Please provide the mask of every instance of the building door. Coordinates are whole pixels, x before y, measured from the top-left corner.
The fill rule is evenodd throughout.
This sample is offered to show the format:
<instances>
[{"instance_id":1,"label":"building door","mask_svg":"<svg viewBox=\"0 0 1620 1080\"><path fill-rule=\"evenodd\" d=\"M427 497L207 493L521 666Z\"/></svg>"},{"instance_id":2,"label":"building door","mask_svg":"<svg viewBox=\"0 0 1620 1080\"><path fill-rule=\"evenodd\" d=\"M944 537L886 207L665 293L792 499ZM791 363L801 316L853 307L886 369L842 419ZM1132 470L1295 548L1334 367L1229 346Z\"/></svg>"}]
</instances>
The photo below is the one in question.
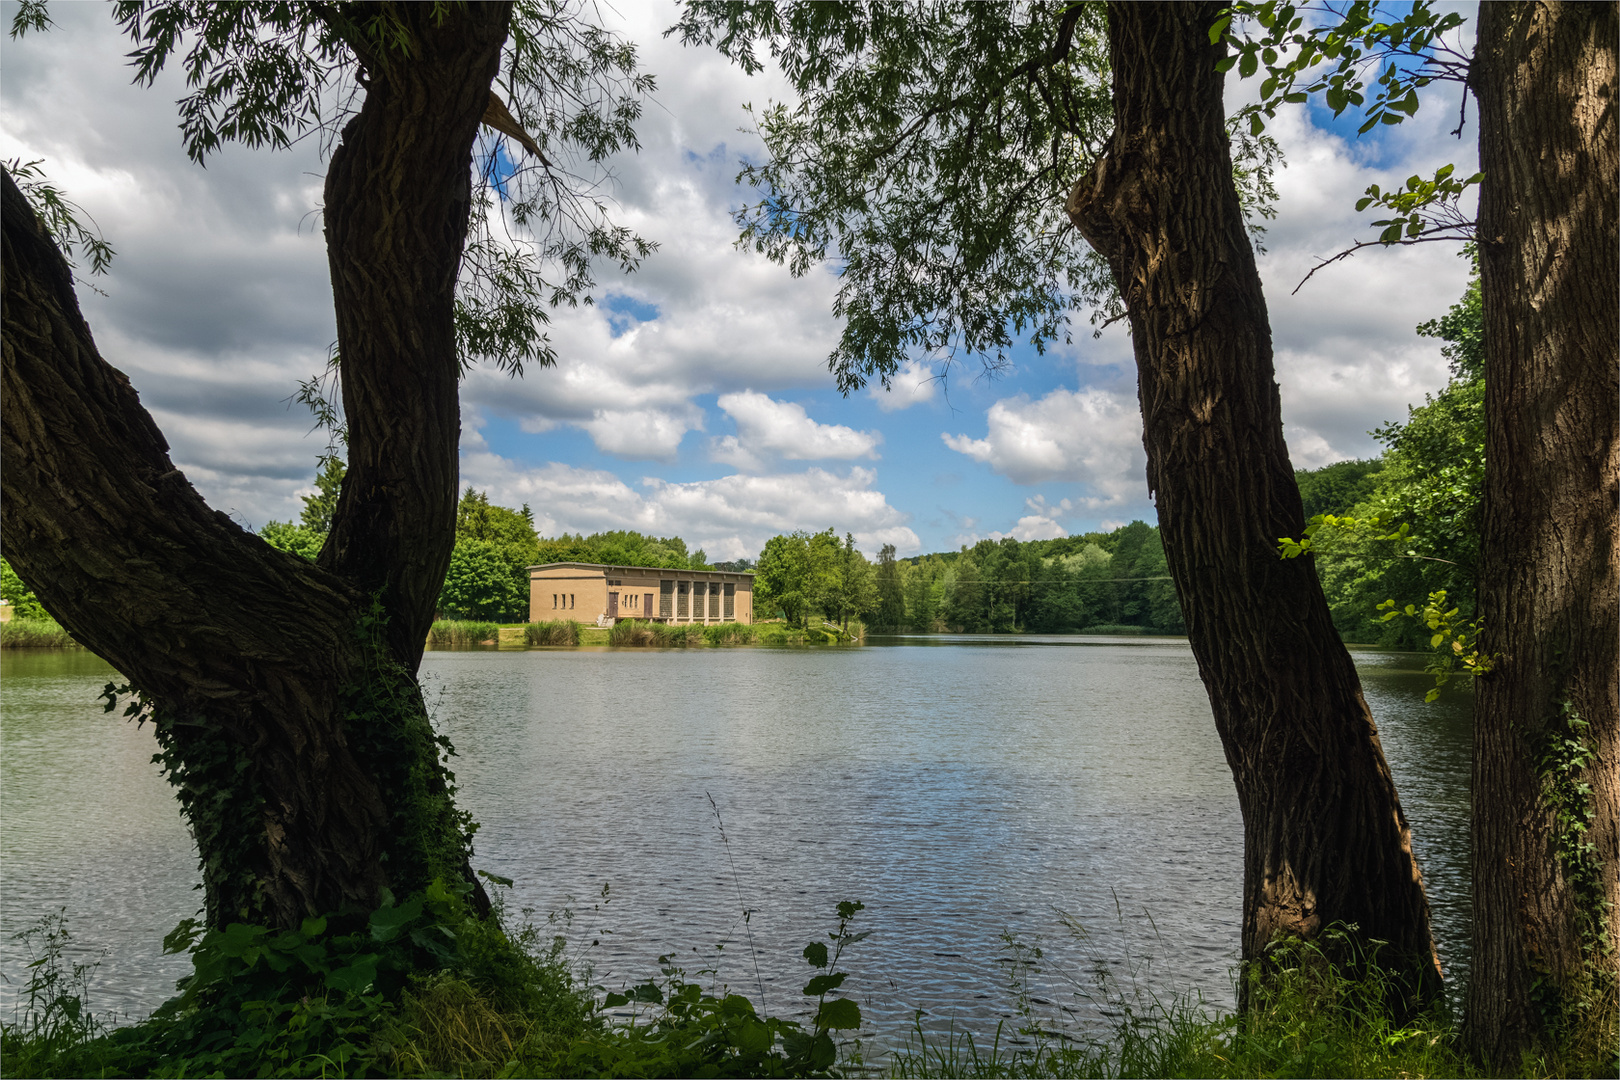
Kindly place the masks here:
<instances>
[{"instance_id":1,"label":"building door","mask_svg":"<svg viewBox=\"0 0 1620 1080\"><path fill-rule=\"evenodd\" d=\"M607 615L610 617L616 617L618 613L619 592L609 592L608 597L608 604Z\"/></svg>"},{"instance_id":2,"label":"building door","mask_svg":"<svg viewBox=\"0 0 1620 1080\"><path fill-rule=\"evenodd\" d=\"M643 610L650 618L650 613L654 611L654 594L649 592L644 594L644 606Z\"/></svg>"}]
</instances>

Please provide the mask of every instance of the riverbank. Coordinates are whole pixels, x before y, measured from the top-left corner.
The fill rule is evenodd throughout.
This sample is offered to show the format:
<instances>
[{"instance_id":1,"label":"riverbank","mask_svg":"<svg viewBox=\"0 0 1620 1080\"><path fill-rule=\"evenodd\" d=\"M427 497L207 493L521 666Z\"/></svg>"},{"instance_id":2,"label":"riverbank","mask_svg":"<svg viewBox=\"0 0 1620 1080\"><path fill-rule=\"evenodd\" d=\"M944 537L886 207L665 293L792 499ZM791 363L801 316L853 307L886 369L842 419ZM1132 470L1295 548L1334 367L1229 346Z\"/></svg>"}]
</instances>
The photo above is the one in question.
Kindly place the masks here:
<instances>
[{"instance_id":1,"label":"riverbank","mask_svg":"<svg viewBox=\"0 0 1620 1080\"><path fill-rule=\"evenodd\" d=\"M831 625L794 627L778 621L749 624L673 624L621 619L611 629L568 620L512 624L479 621L439 620L432 625L426 644L430 648L496 647L502 649L603 646L653 648L725 647L754 645L775 646L846 644L861 641L865 629L856 621L847 630Z\"/></svg>"}]
</instances>

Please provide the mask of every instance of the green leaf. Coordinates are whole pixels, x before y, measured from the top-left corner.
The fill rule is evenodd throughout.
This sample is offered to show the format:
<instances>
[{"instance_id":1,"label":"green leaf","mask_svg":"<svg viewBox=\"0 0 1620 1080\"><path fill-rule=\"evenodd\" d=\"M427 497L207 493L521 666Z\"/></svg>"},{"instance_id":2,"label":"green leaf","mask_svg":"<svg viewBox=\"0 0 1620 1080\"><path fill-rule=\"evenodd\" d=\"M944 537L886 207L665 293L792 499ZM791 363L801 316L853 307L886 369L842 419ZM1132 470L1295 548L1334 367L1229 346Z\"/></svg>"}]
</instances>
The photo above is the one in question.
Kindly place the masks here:
<instances>
[{"instance_id":1,"label":"green leaf","mask_svg":"<svg viewBox=\"0 0 1620 1080\"><path fill-rule=\"evenodd\" d=\"M421 915L423 908L423 901L421 897L415 897L401 905L381 908L371 914L369 922L372 939L382 942L390 941L399 936L407 926Z\"/></svg>"},{"instance_id":2,"label":"green leaf","mask_svg":"<svg viewBox=\"0 0 1620 1080\"><path fill-rule=\"evenodd\" d=\"M628 996L612 992L609 992L603 1000L602 1007L610 1009L619 1007L626 1004L631 1000Z\"/></svg>"},{"instance_id":3,"label":"green leaf","mask_svg":"<svg viewBox=\"0 0 1620 1080\"><path fill-rule=\"evenodd\" d=\"M1265 124L1261 113L1257 111L1250 114L1250 127L1251 135L1256 136L1260 135L1264 130Z\"/></svg>"},{"instance_id":4,"label":"green leaf","mask_svg":"<svg viewBox=\"0 0 1620 1080\"><path fill-rule=\"evenodd\" d=\"M324 980L326 986L331 989L353 994L360 994L369 989L376 980L378 956L374 954L367 954L357 958L347 966L328 972Z\"/></svg>"},{"instance_id":5,"label":"green leaf","mask_svg":"<svg viewBox=\"0 0 1620 1080\"><path fill-rule=\"evenodd\" d=\"M202 924L194 918L183 919L168 935L163 938L162 944L164 954L176 954L189 950L203 932Z\"/></svg>"},{"instance_id":6,"label":"green leaf","mask_svg":"<svg viewBox=\"0 0 1620 1080\"><path fill-rule=\"evenodd\" d=\"M816 1027L821 1030L840 1029L846 1030L859 1028L861 1024L861 1015L859 1007L853 1000L846 998L839 998L824 1002L818 1010L814 1022Z\"/></svg>"},{"instance_id":7,"label":"green leaf","mask_svg":"<svg viewBox=\"0 0 1620 1080\"><path fill-rule=\"evenodd\" d=\"M1232 20L1232 15L1226 15L1216 20L1209 29L1208 39L1211 44L1219 42L1225 33Z\"/></svg>"},{"instance_id":8,"label":"green leaf","mask_svg":"<svg viewBox=\"0 0 1620 1080\"><path fill-rule=\"evenodd\" d=\"M1243 52L1238 64L1240 76L1244 78L1251 77L1257 72L1259 60L1256 51L1251 48Z\"/></svg>"},{"instance_id":9,"label":"green leaf","mask_svg":"<svg viewBox=\"0 0 1620 1080\"><path fill-rule=\"evenodd\" d=\"M810 996L822 996L840 987L847 977L847 973L840 972L833 974L825 974L814 976L804 988L803 993Z\"/></svg>"},{"instance_id":10,"label":"green leaf","mask_svg":"<svg viewBox=\"0 0 1620 1080\"><path fill-rule=\"evenodd\" d=\"M812 967L819 968L825 968L828 963L828 953L827 946L820 942L812 942L803 949L803 956Z\"/></svg>"}]
</instances>

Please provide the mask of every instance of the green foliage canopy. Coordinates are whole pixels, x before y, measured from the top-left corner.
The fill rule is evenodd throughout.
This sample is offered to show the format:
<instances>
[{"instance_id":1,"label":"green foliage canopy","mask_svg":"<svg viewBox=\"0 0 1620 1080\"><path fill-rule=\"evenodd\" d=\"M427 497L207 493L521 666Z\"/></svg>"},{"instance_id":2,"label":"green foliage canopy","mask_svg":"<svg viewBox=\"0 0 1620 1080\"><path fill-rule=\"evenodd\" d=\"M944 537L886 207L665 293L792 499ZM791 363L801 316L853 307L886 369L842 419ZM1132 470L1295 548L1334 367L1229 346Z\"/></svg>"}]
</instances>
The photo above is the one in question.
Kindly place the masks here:
<instances>
[{"instance_id":1,"label":"green foliage canopy","mask_svg":"<svg viewBox=\"0 0 1620 1080\"><path fill-rule=\"evenodd\" d=\"M7 561L0 559L0 596L11 605L13 618L28 620L45 620L51 618L32 590L18 576Z\"/></svg>"}]
</instances>

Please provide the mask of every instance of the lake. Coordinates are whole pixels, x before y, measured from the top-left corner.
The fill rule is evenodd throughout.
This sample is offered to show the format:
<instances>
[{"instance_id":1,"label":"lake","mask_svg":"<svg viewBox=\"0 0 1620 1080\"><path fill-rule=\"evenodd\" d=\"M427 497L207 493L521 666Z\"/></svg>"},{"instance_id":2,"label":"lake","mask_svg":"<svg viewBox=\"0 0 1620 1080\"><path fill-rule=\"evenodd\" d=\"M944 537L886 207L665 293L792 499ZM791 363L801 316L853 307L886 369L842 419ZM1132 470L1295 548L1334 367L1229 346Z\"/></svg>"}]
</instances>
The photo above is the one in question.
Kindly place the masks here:
<instances>
[{"instance_id":1,"label":"lake","mask_svg":"<svg viewBox=\"0 0 1620 1080\"><path fill-rule=\"evenodd\" d=\"M1184 638L946 636L874 638L861 648L435 650L421 669L431 711L455 744L460 801L480 821L475 866L514 880L507 911L568 938L568 953L612 989L656 975L660 955L791 1016L802 1008L803 946L833 927L838 900L865 902L854 929L872 932L846 954L847 983L880 1043L901 1038L914 1021L991 1032L1020 998L1055 1027L1092 1023L1110 993L1200 994L1214 1006L1230 1007L1240 919L1242 821L1203 687ZM200 906L193 847L155 765L151 733L103 712L96 696L113 671L88 653L8 650L0 658L0 884L1 1006L9 1016L27 956L12 934L63 909L75 959L101 962L92 977L94 1008L141 1016L169 996L186 962L159 954L162 935ZM1467 972L1470 695L1458 692L1425 704L1421 656L1357 649L1356 659L1413 832L1454 994Z\"/></svg>"}]
</instances>

